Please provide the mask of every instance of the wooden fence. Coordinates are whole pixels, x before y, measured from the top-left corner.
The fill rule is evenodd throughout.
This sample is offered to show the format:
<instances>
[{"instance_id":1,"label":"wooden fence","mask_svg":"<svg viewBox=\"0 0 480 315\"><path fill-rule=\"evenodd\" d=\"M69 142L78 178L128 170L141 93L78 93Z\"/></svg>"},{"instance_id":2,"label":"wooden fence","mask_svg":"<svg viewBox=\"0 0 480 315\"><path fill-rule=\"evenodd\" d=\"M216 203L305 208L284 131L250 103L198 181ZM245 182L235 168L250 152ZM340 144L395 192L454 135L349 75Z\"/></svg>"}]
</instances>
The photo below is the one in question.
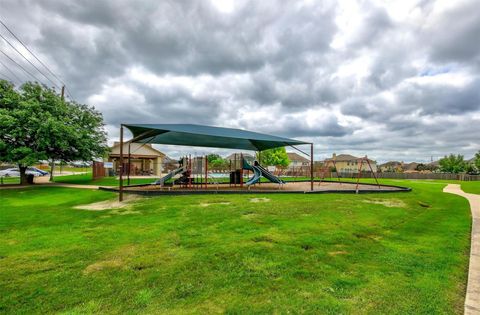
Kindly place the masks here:
<instances>
[{"instance_id":1,"label":"wooden fence","mask_svg":"<svg viewBox=\"0 0 480 315\"><path fill-rule=\"evenodd\" d=\"M449 180L472 181L480 181L480 175L457 174L445 173L403 173L385 172L380 173L375 173L377 178L396 179L416 179L445 180ZM345 178L357 178L359 173L338 173L338 177ZM362 178L373 178L373 174L370 172L362 172ZM337 177L337 173L332 173L331 177Z\"/></svg>"},{"instance_id":2,"label":"wooden fence","mask_svg":"<svg viewBox=\"0 0 480 315\"><path fill-rule=\"evenodd\" d=\"M92 175L93 179L97 179L105 177L105 172L104 163L102 162L98 162L94 161L92 165Z\"/></svg>"}]
</instances>

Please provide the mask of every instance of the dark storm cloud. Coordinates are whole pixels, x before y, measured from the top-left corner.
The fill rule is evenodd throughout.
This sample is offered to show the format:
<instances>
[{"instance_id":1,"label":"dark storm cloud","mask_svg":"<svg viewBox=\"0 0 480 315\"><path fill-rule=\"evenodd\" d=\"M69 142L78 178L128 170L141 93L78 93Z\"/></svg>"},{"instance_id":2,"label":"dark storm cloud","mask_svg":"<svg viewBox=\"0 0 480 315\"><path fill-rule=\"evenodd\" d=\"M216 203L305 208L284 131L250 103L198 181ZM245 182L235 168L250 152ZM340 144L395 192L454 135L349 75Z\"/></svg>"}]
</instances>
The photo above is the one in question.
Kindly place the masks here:
<instances>
[{"instance_id":1,"label":"dark storm cloud","mask_svg":"<svg viewBox=\"0 0 480 315\"><path fill-rule=\"evenodd\" d=\"M468 113L473 111L478 112L480 109L480 79L477 79L472 82L460 87L453 86L448 84L426 85L413 84L400 91L399 104L405 104L412 110L419 109L422 113L427 115L438 114L449 114L453 115L457 114Z\"/></svg>"},{"instance_id":2,"label":"dark storm cloud","mask_svg":"<svg viewBox=\"0 0 480 315\"><path fill-rule=\"evenodd\" d=\"M465 63L473 62L478 65L480 62L480 42L478 37L480 33L480 21L478 13L479 7L478 1L472 0L463 2L461 6L457 6L439 15L426 30L425 39L430 45L430 54L433 60L437 62L447 62L449 61Z\"/></svg>"},{"instance_id":3,"label":"dark storm cloud","mask_svg":"<svg viewBox=\"0 0 480 315\"><path fill-rule=\"evenodd\" d=\"M392 6L368 1L344 4L332 1L234 1L232 9L225 13L210 0L194 1L66 1L0 0L0 17L56 72L62 76L76 99L96 106L104 115L111 140L118 136L118 125L125 122L140 123L194 123L238 127L313 141L317 144L317 158L324 157L335 151L371 156L381 160L394 159L415 160L457 152L470 156L479 149L480 119L480 21L477 16L477 1L443 3L435 1L419 1L414 5L393 1Z\"/></svg>"}]
</instances>

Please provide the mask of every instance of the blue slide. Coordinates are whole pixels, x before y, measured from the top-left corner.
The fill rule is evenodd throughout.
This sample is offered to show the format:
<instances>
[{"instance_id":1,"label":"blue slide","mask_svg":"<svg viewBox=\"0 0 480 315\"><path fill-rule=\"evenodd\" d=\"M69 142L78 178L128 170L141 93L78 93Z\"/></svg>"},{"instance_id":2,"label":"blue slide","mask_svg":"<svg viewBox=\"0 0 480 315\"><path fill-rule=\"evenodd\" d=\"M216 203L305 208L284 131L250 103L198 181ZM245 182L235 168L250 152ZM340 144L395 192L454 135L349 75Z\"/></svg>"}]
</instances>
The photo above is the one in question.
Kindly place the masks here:
<instances>
[{"instance_id":1,"label":"blue slide","mask_svg":"<svg viewBox=\"0 0 480 315\"><path fill-rule=\"evenodd\" d=\"M182 166L178 168L169 172L168 174L154 182L153 185L162 185L162 187L165 183L167 181L172 178L177 174L185 172L186 169L185 166Z\"/></svg>"},{"instance_id":2,"label":"blue slide","mask_svg":"<svg viewBox=\"0 0 480 315\"><path fill-rule=\"evenodd\" d=\"M253 177L252 177L245 183L248 187L249 186L256 183L260 180L261 176L261 172L257 167L253 166L252 169L253 173L254 173Z\"/></svg>"},{"instance_id":3,"label":"blue slide","mask_svg":"<svg viewBox=\"0 0 480 315\"><path fill-rule=\"evenodd\" d=\"M263 167L259 165L251 165L243 159L243 169L253 171L254 175L253 177L249 179L246 183L247 186L249 186L256 183L260 181L261 176L265 177L266 178L270 181L274 183L280 184L284 184L284 182L279 178L274 175L266 169Z\"/></svg>"},{"instance_id":4,"label":"blue slide","mask_svg":"<svg viewBox=\"0 0 480 315\"><path fill-rule=\"evenodd\" d=\"M255 165L256 168L260 169L261 173L262 176L266 178L270 181L274 183L280 184L284 184L285 182L278 177L274 175L266 169L260 165Z\"/></svg>"}]
</instances>

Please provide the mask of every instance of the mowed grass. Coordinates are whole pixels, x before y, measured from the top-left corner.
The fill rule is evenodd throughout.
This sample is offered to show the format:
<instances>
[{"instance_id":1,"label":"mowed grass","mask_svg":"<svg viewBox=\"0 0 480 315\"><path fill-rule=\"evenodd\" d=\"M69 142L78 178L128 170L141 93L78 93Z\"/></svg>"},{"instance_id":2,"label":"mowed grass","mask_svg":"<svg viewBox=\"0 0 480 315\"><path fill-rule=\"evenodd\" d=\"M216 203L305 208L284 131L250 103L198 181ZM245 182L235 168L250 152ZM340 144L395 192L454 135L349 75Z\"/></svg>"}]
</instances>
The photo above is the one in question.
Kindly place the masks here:
<instances>
[{"instance_id":1,"label":"mowed grass","mask_svg":"<svg viewBox=\"0 0 480 315\"><path fill-rule=\"evenodd\" d=\"M128 208L99 211L77 210L74 206L116 198L112 193L92 190L45 187L0 191L0 313L57 313L74 314L97 313L207 313L250 314L254 313L389 314L462 314L467 274L471 218L467 200L458 196L442 193L444 183L394 182L414 188L411 193L353 195L341 194L319 194L164 196L134 200Z\"/></svg>"},{"instance_id":2,"label":"mowed grass","mask_svg":"<svg viewBox=\"0 0 480 315\"><path fill-rule=\"evenodd\" d=\"M480 194L480 181L463 181L465 182L461 182L461 187L464 192L476 194Z\"/></svg>"},{"instance_id":3,"label":"mowed grass","mask_svg":"<svg viewBox=\"0 0 480 315\"><path fill-rule=\"evenodd\" d=\"M54 182L61 183L74 184L87 185L110 186L116 186L120 183L117 177L106 177L98 179L92 179L92 174L90 173L83 174L68 175L62 176L58 176L54 177ZM156 178L130 178L130 184L146 184L154 182ZM127 183L127 179L124 182L125 186Z\"/></svg>"}]
</instances>

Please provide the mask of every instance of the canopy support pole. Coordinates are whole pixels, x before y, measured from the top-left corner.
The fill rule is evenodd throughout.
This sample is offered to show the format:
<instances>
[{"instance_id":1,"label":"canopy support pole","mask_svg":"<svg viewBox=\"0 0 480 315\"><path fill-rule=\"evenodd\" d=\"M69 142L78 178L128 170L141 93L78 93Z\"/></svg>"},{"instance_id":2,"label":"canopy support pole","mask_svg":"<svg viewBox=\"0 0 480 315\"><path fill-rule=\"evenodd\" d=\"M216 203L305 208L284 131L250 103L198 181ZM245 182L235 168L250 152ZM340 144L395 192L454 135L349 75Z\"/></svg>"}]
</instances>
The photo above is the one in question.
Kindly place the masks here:
<instances>
[{"instance_id":1,"label":"canopy support pole","mask_svg":"<svg viewBox=\"0 0 480 315\"><path fill-rule=\"evenodd\" d=\"M205 187L207 190L208 186L208 157L209 156L205 155Z\"/></svg>"},{"instance_id":2,"label":"canopy support pole","mask_svg":"<svg viewBox=\"0 0 480 315\"><path fill-rule=\"evenodd\" d=\"M120 157L119 161L120 165L119 170L120 171L119 178L119 202L122 202L123 200L123 155L123 124L121 124L120 129Z\"/></svg>"},{"instance_id":3,"label":"canopy support pole","mask_svg":"<svg viewBox=\"0 0 480 315\"><path fill-rule=\"evenodd\" d=\"M243 188L243 153L240 153L240 187Z\"/></svg>"},{"instance_id":4,"label":"canopy support pole","mask_svg":"<svg viewBox=\"0 0 480 315\"><path fill-rule=\"evenodd\" d=\"M290 145L290 147L291 147L298 151L307 156L308 156L310 155L305 152L299 149L293 145Z\"/></svg>"},{"instance_id":5,"label":"canopy support pole","mask_svg":"<svg viewBox=\"0 0 480 315\"><path fill-rule=\"evenodd\" d=\"M127 184L129 187L130 183L130 179L131 163L131 143L133 142L129 142L128 147L128 161L127 178Z\"/></svg>"},{"instance_id":6,"label":"canopy support pole","mask_svg":"<svg viewBox=\"0 0 480 315\"><path fill-rule=\"evenodd\" d=\"M310 161L310 173L311 191L315 190L313 188L313 186L314 179L313 172L314 159L313 156L313 143L311 143Z\"/></svg>"}]
</instances>

